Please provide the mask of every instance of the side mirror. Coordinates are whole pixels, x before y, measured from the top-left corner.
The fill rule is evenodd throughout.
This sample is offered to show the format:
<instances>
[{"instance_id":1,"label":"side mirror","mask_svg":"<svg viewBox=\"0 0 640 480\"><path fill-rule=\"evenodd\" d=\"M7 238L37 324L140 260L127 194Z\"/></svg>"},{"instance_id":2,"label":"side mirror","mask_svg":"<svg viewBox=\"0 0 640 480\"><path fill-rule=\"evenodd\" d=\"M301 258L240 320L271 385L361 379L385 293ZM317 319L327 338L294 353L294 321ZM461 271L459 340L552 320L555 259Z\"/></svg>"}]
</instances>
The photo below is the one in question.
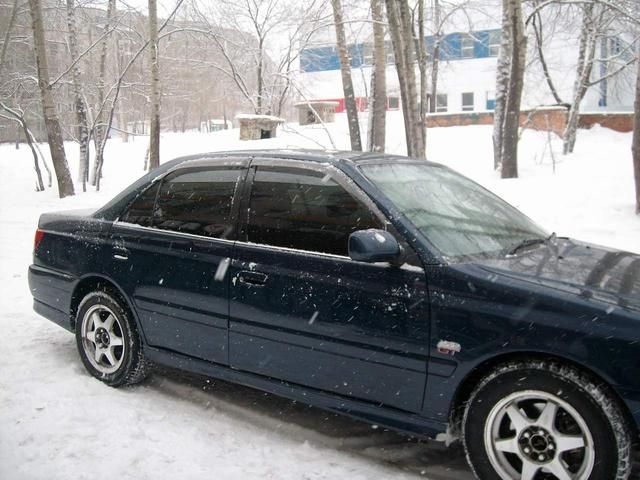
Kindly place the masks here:
<instances>
[{"instance_id":1,"label":"side mirror","mask_svg":"<svg viewBox=\"0 0 640 480\"><path fill-rule=\"evenodd\" d=\"M350 235L348 245L349 255L352 260L370 263L381 262L387 262L394 263L401 256L401 249L399 244L393 235L383 230L373 229L355 231Z\"/></svg>"}]
</instances>

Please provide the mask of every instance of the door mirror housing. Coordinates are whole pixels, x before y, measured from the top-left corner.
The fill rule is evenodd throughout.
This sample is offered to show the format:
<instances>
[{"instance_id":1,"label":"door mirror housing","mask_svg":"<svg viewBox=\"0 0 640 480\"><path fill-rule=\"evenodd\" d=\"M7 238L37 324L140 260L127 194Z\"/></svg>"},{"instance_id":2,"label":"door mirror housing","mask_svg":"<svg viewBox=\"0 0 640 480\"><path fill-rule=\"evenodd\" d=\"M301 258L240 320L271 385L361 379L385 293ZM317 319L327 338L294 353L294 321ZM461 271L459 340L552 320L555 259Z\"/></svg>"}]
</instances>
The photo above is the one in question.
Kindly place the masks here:
<instances>
[{"instance_id":1,"label":"door mirror housing","mask_svg":"<svg viewBox=\"0 0 640 480\"><path fill-rule=\"evenodd\" d=\"M350 235L348 245L349 255L352 260L370 263L381 262L395 263L401 255L401 248L395 237L387 231L377 229L357 230Z\"/></svg>"}]
</instances>

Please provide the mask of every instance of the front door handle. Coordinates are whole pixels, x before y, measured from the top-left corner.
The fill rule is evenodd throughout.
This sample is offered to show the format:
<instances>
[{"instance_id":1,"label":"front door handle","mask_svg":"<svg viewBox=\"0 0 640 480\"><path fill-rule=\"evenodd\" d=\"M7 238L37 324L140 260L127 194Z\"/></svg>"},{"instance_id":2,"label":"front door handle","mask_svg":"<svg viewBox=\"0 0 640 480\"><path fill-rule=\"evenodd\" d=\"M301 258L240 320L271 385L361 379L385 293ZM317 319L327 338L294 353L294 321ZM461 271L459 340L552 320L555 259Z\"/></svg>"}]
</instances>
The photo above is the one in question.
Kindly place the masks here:
<instances>
[{"instance_id":1,"label":"front door handle","mask_svg":"<svg viewBox=\"0 0 640 480\"><path fill-rule=\"evenodd\" d=\"M245 284L253 286L264 286L269 276L261 272L249 271L241 271L238 275L238 281Z\"/></svg>"}]
</instances>

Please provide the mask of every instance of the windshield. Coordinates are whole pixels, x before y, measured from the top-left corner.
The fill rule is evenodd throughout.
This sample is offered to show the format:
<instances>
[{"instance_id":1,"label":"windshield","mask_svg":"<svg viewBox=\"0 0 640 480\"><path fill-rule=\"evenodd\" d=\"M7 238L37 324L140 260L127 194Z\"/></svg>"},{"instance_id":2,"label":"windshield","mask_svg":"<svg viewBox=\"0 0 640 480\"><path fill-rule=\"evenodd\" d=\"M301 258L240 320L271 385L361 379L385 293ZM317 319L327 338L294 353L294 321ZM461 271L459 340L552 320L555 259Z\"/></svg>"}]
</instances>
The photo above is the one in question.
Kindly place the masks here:
<instances>
[{"instance_id":1,"label":"windshield","mask_svg":"<svg viewBox=\"0 0 640 480\"><path fill-rule=\"evenodd\" d=\"M494 254L505 253L522 241L530 239L544 239L549 235L519 211L477 184L445 167L435 165L411 163L387 163L383 164L362 165L361 169L365 176L377 186L414 225L447 257L461 257L482 254Z\"/></svg>"}]
</instances>

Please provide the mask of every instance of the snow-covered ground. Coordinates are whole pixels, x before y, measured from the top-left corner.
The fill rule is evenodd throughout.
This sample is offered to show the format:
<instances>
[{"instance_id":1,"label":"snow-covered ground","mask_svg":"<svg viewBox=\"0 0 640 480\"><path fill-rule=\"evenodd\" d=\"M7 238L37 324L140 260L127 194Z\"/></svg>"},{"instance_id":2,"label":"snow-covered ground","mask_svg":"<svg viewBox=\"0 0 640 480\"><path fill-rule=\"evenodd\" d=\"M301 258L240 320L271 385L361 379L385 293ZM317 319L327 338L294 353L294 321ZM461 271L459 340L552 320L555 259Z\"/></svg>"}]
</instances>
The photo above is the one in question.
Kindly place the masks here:
<instances>
[{"instance_id":1,"label":"snow-covered ground","mask_svg":"<svg viewBox=\"0 0 640 480\"><path fill-rule=\"evenodd\" d=\"M73 336L33 313L26 279L37 218L42 211L99 206L141 174L147 139L140 136L127 144L114 139L108 143L102 193L89 192L59 200L54 189L35 193L31 156L26 146L0 145L0 312L0 479L130 478L134 479L195 478L237 479L386 479L421 478L462 480L470 477L459 451L444 454L440 447L407 440L398 435L242 387L174 373L157 375L138 388L115 390L89 377L77 357ZM599 128L580 132L575 155L562 158L560 141L543 133L525 131L521 145L520 180L499 180L492 170L491 129L487 127L455 127L429 130L429 158L444 163L482 183L518 207L552 232L640 253L640 219L634 215L630 136ZM229 149L290 147L334 147L323 128L286 125L276 139L240 143L237 130L206 134L162 134L162 161L184 154ZM401 116L390 113L389 151L402 153ZM329 126L336 148L348 149L347 124L340 114L337 123ZM66 145L72 168L76 173L77 146Z\"/></svg>"}]
</instances>

